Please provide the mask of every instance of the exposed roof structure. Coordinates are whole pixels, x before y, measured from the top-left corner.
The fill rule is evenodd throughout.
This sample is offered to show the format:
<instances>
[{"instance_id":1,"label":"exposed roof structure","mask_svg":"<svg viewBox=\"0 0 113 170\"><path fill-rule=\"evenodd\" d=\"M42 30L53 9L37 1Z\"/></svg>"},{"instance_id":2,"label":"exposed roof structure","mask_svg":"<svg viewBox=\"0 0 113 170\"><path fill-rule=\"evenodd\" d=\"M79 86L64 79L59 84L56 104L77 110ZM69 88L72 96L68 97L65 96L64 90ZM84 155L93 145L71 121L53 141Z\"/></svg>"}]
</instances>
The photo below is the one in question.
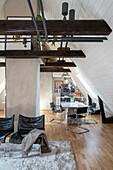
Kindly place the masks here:
<instances>
[{"instance_id":1,"label":"exposed roof structure","mask_svg":"<svg viewBox=\"0 0 113 170\"><path fill-rule=\"evenodd\" d=\"M113 70L112 66L113 60L113 50L112 46L113 42L113 33L112 33L108 36L108 40L103 43L79 43L81 42L75 43L69 43L69 47L73 50L82 50L86 56L86 58L84 59L72 59L72 60L77 66L77 68L82 75L87 81L89 85L90 85L97 95L99 95L109 107L113 112L113 93L112 95L113 87L112 88L113 80ZM73 8L75 9L76 19L82 19L80 20L89 19L104 19L111 29L113 28L113 13L112 15L113 8L113 4L112 0L107 1L99 0L100 1L94 0L87 0L83 1L79 0L72 1L74 0L66 0L66 2L69 2L69 9ZM62 2L65 2L62 0L53 0L55 1L47 0L43 0L43 6L45 14L46 19L49 20L53 19L54 20L62 20L61 7ZM12 0L2 0L0 5L0 14L2 19L5 19L6 14L6 10L9 4L10 4L14 5ZM19 5L27 6L27 2L19 1L21 2L17 2L18 6L17 14L18 14L18 10L21 10ZM57 43L55 47L47 44L48 48L48 49L55 50L59 47L59 43ZM72 68L72 73L75 77L77 71L75 71L77 70ZM11 14L11 12L9 8L7 11L7 15ZM22 15L26 15L26 11L22 11ZM35 13L38 8L34 6L34 8ZM26 7L26 10L29 11L28 7ZM17 6L14 6L14 12L16 7ZM33 2L34 3L37 1Z\"/></svg>"}]
</instances>

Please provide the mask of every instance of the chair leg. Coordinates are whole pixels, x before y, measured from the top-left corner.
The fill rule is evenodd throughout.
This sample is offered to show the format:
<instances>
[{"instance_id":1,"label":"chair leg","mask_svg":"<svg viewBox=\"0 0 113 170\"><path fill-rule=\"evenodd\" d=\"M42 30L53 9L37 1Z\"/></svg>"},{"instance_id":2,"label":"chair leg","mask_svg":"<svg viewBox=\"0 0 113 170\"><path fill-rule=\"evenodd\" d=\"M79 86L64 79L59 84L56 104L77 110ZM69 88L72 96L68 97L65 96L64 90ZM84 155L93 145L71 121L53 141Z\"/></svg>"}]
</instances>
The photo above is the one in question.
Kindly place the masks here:
<instances>
[{"instance_id":1,"label":"chair leg","mask_svg":"<svg viewBox=\"0 0 113 170\"><path fill-rule=\"evenodd\" d=\"M96 120L92 119L84 119L84 123L89 124L98 124L98 122ZM91 121L93 122L90 122Z\"/></svg>"},{"instance_id":2,"label":"chair leg","mask_svg":"<svg viewBox=\"0 0 113 170\"><path fill-rule=\"evenodd\" d=\"M41 149L41 143L40 146L39 150L40 154L40 158L42 156Z\"/></svg>"},{"instance_id":3,"label":"chair leg","mask_svg":"<svg viewBox=\"0 0 113 170\"><path fill-rule=\"evenodd\" d=\"M71 132L78 134L82 134L90 131L89 130L89 129L86 128L81 126L82 125L78 125L79 130L80 129L82 129L84 130L79 132L79 131L72 130L68 128L66 129L69 130Z\"/></svg>"},{"instance_id":4,"label":"chair leg","mask_svg":"<svg viewBox=\"0 0 113 170\"><path fill-rule=\"evenodd\" d=\"M54 119L54 118L50 120L51 123L55 123L59 124L63 121L65 120L61 118L59 119ZM60 114L60 118L62 116L61 112ZM58 121L53 121L56 120Z\"/></svg>"},{"instance_id":5,"label":"chair leg","mask_svg":"<svg viewBox=\"0 0 113 170\"><path fill-rule=\"evenodd\" d=\"M54 118L50 120L51 123L55 123L59 124L63 121L65 120L63 119L54 119ZM55 121L53 120L59 120L57 121L53 122Z\"/></svg>"}]
</instances>

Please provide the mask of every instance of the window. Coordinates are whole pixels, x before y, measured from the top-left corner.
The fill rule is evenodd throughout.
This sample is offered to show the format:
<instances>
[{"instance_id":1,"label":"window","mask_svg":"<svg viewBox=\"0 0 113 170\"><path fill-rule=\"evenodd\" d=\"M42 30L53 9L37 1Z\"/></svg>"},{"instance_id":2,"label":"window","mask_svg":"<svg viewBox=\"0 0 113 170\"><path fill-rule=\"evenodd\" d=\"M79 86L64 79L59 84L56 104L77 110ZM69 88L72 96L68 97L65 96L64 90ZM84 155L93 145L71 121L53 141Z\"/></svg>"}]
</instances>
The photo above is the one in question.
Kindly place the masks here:
<instances>
[{"instance_id":1,"label":"window","mask_svg":"<svg viewBox=\"0 0 113 170\"><path fill-rule=\"evenodd\" d=\"M80 80L83 85L87 90L93 98L97 98L97 96L90 87L86 81L82 76L83 75L79 74L77 76L79 80Z\"/></svg>"}]
</instances>

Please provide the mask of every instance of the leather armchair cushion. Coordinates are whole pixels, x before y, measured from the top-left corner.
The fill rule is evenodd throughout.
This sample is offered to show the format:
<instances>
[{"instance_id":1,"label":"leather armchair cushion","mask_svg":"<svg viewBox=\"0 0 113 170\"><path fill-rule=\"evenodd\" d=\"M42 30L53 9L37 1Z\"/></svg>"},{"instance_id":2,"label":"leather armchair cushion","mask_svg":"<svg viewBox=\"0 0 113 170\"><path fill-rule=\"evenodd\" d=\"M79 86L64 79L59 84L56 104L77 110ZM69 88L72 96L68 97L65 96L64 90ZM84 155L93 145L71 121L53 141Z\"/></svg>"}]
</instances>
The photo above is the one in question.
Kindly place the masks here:
<instances>
[{"instance_id":1,"label":"leather armchair cushion","mask_svg":"<svg viewBox=\"0 0 113 170\"><path fill-rule=\"evenodd\" d=\"M3 136L1 138L0 136L0 141L1 143L5 143L5 138L7 137Z\"/></svg>"},{"instance_id":2,"label":"leather armchair cushion","mask_svg":"<svg viewBox=\"0 0 113 170\"><path fill-rule=\"evenodd\" d=\"M22 140L24 137L22 137L22 135L18 132L14 133L10 138L9 141L10 143L21 144Z\"/></svg>"}]
</instances>

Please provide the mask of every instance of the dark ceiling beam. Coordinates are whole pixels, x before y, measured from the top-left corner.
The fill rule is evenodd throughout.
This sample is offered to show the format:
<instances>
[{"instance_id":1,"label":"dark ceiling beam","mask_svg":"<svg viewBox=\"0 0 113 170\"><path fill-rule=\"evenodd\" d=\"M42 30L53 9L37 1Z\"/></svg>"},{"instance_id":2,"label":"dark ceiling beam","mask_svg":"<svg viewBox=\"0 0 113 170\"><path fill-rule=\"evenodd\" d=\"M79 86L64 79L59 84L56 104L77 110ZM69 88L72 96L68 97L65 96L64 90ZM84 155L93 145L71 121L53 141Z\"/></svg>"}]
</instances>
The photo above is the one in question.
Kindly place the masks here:
<instances>
[{"instance_id":1,"label":"dark ceiling beam","mask_svg":"<svg viewBox=\"0 0 113 170\"><path fill-rule=\"evenodd\" d=\"M71 70L70 69L58 68L54 68L48 67L50 68L41 67L40 70L40 72L71 72Z\"/></svg>"},{"instance_id":2,"label":"dark ceiling beam","mask_svg":"<svg viewBox=\"0 0 113 170\"><path fill-rule=\"evenodd\" d=\"M1 57L10 58L26 58L24 59L29 58L84 58L86 57L84 53L80 50L75 50L65 51L53 50L47 51L29 50L7 50L5 51L0 51L0 55Z\"/></svg>"},{"instance_id":3,"label":"dark ceiling beam","mask_svg":"<svg viewBox=\"0 0 113 170\"><path fill-rule=\"evenodd\" d=\"M46 20L46 23L48 35L109 35L112 31L112 30L107 23L103 20ZM33 21L29 20L0 20L0 35L14 35L16 34L21 35L36 35L36 32ZM37 21L37 23L39 30L40 34L44 34L44 31L42 21Z\"/></svg>"},{"instance_id":4,"label":"dark ceiling beam","mask_svg":"<svg viewBox=\"0 0 113 170\"><path fill-rule=\"evenodd\" d=\"M45 62L45 66L44 64L39 65L42 67L42 66L49 67L76 67L75 63L73 62L62 62L62 59L61 62Z\"/></svg>"},{"instance_id":5,"label":"dark ceiling beam","mask_svg":"<svg viewBox=\"0 0 113 170\"><path fill-rule=\"evenodd\" d=\"M0 62L0 67L6 67L6 63L4 62Z\"/></svg>"}]
</instances>

